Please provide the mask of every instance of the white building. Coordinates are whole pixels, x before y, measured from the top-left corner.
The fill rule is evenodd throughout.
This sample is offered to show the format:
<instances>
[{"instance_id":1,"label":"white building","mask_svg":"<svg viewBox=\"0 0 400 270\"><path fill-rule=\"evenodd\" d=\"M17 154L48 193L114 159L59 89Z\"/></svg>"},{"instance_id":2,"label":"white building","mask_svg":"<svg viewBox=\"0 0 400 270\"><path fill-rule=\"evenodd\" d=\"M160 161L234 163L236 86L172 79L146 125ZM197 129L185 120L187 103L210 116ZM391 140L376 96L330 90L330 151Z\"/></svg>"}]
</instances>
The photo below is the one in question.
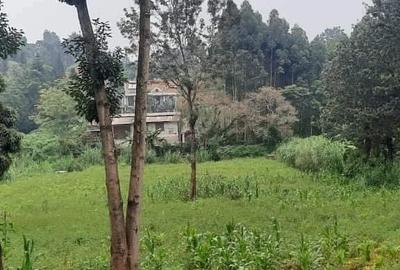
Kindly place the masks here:
<instances>
[{"instance_id":1,"label":"white building","mask_svg":"<svg viewBox=\"0 0 400 270\"><path fill-rule=\"evenodd\" d=\"M181 120L181 115L177 108L177 103L178 95L177 88L169 85L163 81L154 80L149 81L148 88L147 119L147 126L149 131L154 131L158 130L160 132L159 137L166 140L168 143L175 144L180 142L181 132L180 126ZM121 104L121 114L113 118L113 127L115 139L119 142L133 137L133 127L135 107L136 82L129 82L125 84L124 91L124 95Z\"/></svg>"}]
</instances>

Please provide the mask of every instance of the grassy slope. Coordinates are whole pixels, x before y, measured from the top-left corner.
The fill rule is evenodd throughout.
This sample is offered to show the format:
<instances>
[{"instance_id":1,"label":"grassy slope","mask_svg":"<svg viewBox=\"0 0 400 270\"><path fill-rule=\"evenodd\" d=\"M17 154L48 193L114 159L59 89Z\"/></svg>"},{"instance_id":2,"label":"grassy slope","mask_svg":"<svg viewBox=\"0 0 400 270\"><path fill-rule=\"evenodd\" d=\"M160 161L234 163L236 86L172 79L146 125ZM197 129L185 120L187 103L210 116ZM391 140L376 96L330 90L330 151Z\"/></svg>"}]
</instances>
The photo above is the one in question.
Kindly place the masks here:
<instances>
[{"instance_id":1,"label":"grassy slope","mask_svg":"<svg viewBox=\"0 0 400 270\"><path fill-rule=\"evenodd\" d=\"M269 179L268 185L263 187L267 192L258 199L250 201L243 200L233 201L224 198L201 200L196 203L174 202L152 202L146 197L143 210L143 225L165 233L168 252L174 252L178 258L183 245L181 235L188 223L202 230L221 231L228 222L239 222L251 227L269 229L273 216L281 223L283 236L296 241L301 233L305 233L311 238L317 238L327 224L332 221L333 216L338 215L340 229L358 241L369 239L381 242L389 241L394 244L400 244L400 212L398 208L399 191L374 190L366 190L349 186L335 186L319 179L314 179L277 162L263 159L241 159L214 163L204 163L200 165L199 174L220 174L230 176L257 174ZM77 265L86 260L92 260L98 256L107 256L108 226L103 171L102 167L95 167L83 172L58 175L54 174L40 175L22 179L12 183L0 185L1 210L9 212L17 231L12 235L14 245L20 246L20 235L25 234L36 241L36 250L40 255L36 265L45 269L77 269ZM175 165L151 165L146 168L146 185L150 185L164 176L189 175L188 166L184 164ZM20 261L21 248L18 248L11 256L12 266ZM128 167L121 167L121 176L125 191L128 175Z\"/></svg>"}]
</instances>

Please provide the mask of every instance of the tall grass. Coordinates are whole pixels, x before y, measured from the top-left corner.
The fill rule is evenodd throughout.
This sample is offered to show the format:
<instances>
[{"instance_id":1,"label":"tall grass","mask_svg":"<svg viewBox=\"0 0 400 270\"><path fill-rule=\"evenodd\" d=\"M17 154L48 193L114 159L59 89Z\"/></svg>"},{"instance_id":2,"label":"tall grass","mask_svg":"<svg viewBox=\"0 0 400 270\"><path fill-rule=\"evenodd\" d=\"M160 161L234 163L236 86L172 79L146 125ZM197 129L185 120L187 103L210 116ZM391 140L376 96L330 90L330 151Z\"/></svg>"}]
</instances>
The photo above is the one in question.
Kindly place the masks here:
<instances>
[{"instance_id":1,"label":"tall grass","mask_svg":"<svg viewBox=\"0 0 400 270\"><path fill-rule=\"evenodd\" d=\"M246 199L249 201L253 199L257 199L260 195L261 191L260 186L260 182L265 182L265 179L254 176L248 176L234 177L230 178L222 175L210 175L206 174L198 176L198 198L207 198L224 197L233 200ZM146 189L147 196L153 201L165 201L176 200L187 201L191 198L189 196L190 184L187 178L183 177L173 177L171 178L161 179L154 185L148 186Z\"/></svg>"},{"instance_id":2,"label":"tall grass","mask_svg":"<svg viewBox=\"0 0 400 270\"><path fill-rule=\"evenodd\" d=\"M344 159L347 148L347 145L341 142L333 141L321 136L315 136L303 139L295 138L286 143L282 144L276 151L276 155L279 160L286 163L291 166L304 171L313 172L318 172L323 171L335 173L342 173L346 164Z\"/></svg>"},{"instance_id":3,"label":"tall grass","mask_svg":"<svg viewBox=\"0 0 400 270\"><path fill-rule=\"evenodd\" d=\"M44 173L65 172L80 171L94 165L98 165L102 164L101 150L98 148L85 147L87 148L82 149L80 154L75 156L68 154L70 155L49 156L45 159L37 160L33 159L32 156L26 153L22 153L14 158L12 165L9 171L5 176L5 180L14 180L16 176L41 174Z\"/></svg>"}]
</instances>

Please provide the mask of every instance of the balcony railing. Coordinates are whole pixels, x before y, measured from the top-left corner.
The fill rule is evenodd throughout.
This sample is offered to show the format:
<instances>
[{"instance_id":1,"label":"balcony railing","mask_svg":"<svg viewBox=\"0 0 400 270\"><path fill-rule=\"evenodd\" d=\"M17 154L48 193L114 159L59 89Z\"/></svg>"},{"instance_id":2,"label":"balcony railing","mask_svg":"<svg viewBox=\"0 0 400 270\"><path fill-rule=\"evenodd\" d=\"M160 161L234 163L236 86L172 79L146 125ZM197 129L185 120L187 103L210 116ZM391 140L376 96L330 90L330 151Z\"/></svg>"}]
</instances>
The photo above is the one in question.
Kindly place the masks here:
<instances>
[{"instance_id":1,"label":"balcony railing","mask_svg":"<svg viewBox=\"0 0 400 270\"><path fill-rule=\"evenodd\" d=\"M173 113L177 112L176 105L177 98L173 95L149 95L147 102L147 113ZM135 96L131 95L132 96L127 96L123 97L121 104L121 114L133 114L135 111Z\"/></svg>"}]
</instances>

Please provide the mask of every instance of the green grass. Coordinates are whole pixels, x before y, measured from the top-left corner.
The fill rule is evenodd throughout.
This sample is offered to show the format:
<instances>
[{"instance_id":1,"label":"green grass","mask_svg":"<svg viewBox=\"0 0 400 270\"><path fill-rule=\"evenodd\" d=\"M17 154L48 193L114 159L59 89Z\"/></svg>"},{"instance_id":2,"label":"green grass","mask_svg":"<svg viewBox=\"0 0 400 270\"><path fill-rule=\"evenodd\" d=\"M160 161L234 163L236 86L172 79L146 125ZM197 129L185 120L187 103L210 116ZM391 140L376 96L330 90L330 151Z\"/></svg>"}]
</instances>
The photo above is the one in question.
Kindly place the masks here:
<instances>
[{"instance_id":1,"label":"green grass","mask_svg":"<svg viewBox=\"0 0 400 270\"><path fill-rule=\"evenodd\" d=\"M243 176L255 176L264 180L261 184L262 193L260 197L250 201L246 199L234 200L225 197L201 199L195 203L177 200L167 201L154 201L145 196L143 207L143 228L149 228L165 235L165 246L172 258L177 261L182 257L184 246L183 233L188 224L200 231L220 232L224 230L226 224L233 222L241 223L253 229L269 230L275 217L280 224L283 238L298 244L301 233L312 239L317 239L327 225L332 223L336 215L340 230L350 237L351 242L358 243L370 240L393 246L400 245L400 211L398 210L400 190L369 189L355 185L340 185L329 179L307 175L276 161L257 158L205 163L199 165L199 175L223 176L235 178ZM44 174L22 178L10 183L0 184L0 211L8 211L16 230L10 238L14 247L9 257L9 265L19 265L21 258L22 234L35 241L36 267L42 269L81 269L83 263L107 257L108 251L108 224L103 167L93 167L82 172L63 174ZM173 164L169 165L150 165L146 167L145 178L145 189L166 178L186 176L189 182L189 166L185 164ZM127 166L122 166L121 177L125 197L129 170Z\"/></svg>"}]
</instances>

